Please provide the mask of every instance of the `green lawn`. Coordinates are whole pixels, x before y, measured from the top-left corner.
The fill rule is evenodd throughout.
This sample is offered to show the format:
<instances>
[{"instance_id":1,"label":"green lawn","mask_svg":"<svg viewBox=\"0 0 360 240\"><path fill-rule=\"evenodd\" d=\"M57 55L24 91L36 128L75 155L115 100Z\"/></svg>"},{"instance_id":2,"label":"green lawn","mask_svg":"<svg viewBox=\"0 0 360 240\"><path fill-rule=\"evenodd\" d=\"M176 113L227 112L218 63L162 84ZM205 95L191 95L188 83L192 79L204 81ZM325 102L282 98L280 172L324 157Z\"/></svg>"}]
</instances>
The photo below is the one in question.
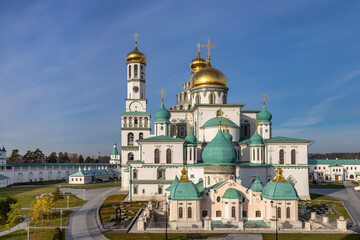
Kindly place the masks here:
<instances>
[{"instance_id":1,"label":"green lawn","mask_svg":"<svg viewBox=\"0 0 360 240\"><path fill-rule=\"evenodd\" d=\"M344 188L344 186L342 182L322 182L320 186L320 184L318 181L316 185L315 185L311 182L309 182L309 188L322 188L331 189Z\"/></svg>"},{"instance_id":2,"label":"green lawn","mask_svg":"<svg viewBox=\"0 0 360 240\"><path fill-rule=\"evenodd\" d=\"M12 186L18 186L35 185L45 185L62 184L67 182L63 180L50 180L48 181L35 182L31 182L21 183L15 184Z\"/></svg>"},{"instance_id":3,"label":"green lawn","mask_svg":"<svg viewBox=\"0 0 360 240\"><path fill-rule=\"evenodd\" d=\"M104 233L103 235L109 239L112 240L112 239L116 240L120 239L125 240L136 240L140 239L149 240L158 240L165 239L165 234L163 233ZM177 240L181 237L183 238L181 239L186 239L186 235L185 233L181 234L170 233L169 235L168 233L168 239L171 240ZM202 238L213 237L218 237L226 235L223 233L203 233L201 234Z\"/></svg>"},{"instance_id":4,"label":"green lawn","mask_svg":"<svg viewBox=\"0 0 360 240\"><path fill-rule=\"evenodd\" d=\"M12 187L0 188L0 196L3 197L8 196L12 196L16 198L20 204L22 208L30 207L32 201L34 201L36 195L41 194L48 192L53 192L56 188L56 186L49 186L25 187L14 186ZM69 201L69 206L77 206L81 205L84 201L80 199L75 196L71 196L70 200ZM61 199L57 201L56 207L66 207L66 199L64 196L64 199Z\"/></svg>"},{"instance_id":5,"label":"green lawn","mask_svg":"<svg viewBox=\"0 0 360 240\"><path fill-rule=\"evenodd\" d=\"M0 219L0 232L7 230L6 226L5 228L6 221L5 219L1 218ZM20 221L20 218L19 220L18 224L19 223L23 221L23 217ZM15 226L17 223L13 224L12 223L11 227Z\"/></svg>"},{"instance_id":6,"label":"green lawn","mask_svg":"<svg viewBox=\"0 0 360 240\"><path fill-rule=\"evenodd\" d=\"M43 240L52 240L54 231L53 229L30 229L30 239ZM16 231L12 233L0 237L0 240L13 240L20 239L22 240L27 239L27 231L25 230L19 230L21 231ZM65 239L65 230L63 230L62 233L63 239Z\"/></svg>"},{"instance_id":7,"label":"green lawn","mask_svg":"<svg viewBox=\"0 0 360 240\"><path fill-rule=\"evenodd\" d=\"M118 207L119 203L127 196L124 194L119 194L117 195L113 195L106 198L103 204L100 209L100 218L102 222L110 222L110 216L114 214L115 213L115 209L113 206L113 205L117 205Z\"/></svg>"},{"instance_id":8,"label":"green lawn","mask_svg":"<svg viewBox=\"0 0 360 240\"><path fill-rule=\"evenodd\" d=\"M55 206L53 207L67 207L67 196L69 196L69 207L73 207L82 205L82 204L87 201L81 199L74 195L64 195L59 199L57 200Z\"/></svg>"},{"instance_id":9,"label":"green lawn","mask_svg":"<svg viewBox=\"0 0 360 240\"><path fill-rule=\"evenodd\" d=\"M308 210L312 210L315 207L320 208L320 206L321 204L323 208L326 202L327 203L331 206L334 204L335 205L335 209L346 219L350 219L350 217L342 203L342 202L334 198L328 196L315 194L310 194L310 195L312 202L311 204L307 203L307 201L300 201L299 204L300 207L302 203L305 203L307 207ZM331 219L338 219L340 215L336 214L325 214ZM318 201L320 201L320 205L319 206Z\"/></svg>"},{"instance_id":10,"label":"green lawn","mask_svg":"<svg viewBox=\"0 0 360 240\"><path fill-rule=\"evenodd\" d=\"M60 226L60 210L56 210L56 212L53 211L50 218L48 219L45 218L43 221L43 226L42 223L41 223L37 225L32 224L29 226L35 226L40 227L44 226L45 227L53 226L55 227ZM62 226L66 226L67 225L67 221L69 216L72 212L73 211L67 210L63 210L62 221Z\"/></svg>"},{"instance_id":11,"label":"green lawn","mask_svg":"<svg viewBox=\"0 0 360 240\"><path fill-rule=\"evenodd\" d=\"M80 185L66 183L60 184L58 184L62 187L78 189L95 189L111 187L120 187L121 185L121 181L113 181L111 182L96 183L84 184L78 184Z\"/></svg>"},{"instance_id":12,"label":"green lawn","mask_svg":"<svg viewBox=\"0 0 360 240\"><path fill-rule=\"evenodd\" d=\"M358 240L360 239L360 235L356 234L279 234L278 239L281 240ZM275 240L276 238L276 234L262 234L264 240Z\"/></svg>"}]
</instances>

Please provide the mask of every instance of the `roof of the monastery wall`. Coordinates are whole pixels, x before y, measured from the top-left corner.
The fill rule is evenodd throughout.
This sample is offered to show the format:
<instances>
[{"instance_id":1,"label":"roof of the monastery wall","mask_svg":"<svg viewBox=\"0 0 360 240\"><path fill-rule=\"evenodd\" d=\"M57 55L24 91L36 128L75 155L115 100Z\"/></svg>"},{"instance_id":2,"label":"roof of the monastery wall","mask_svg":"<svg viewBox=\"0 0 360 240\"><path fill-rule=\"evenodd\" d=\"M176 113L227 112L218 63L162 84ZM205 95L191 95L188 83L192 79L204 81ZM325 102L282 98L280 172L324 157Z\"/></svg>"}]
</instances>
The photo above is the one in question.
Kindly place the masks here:
<instances>
[{"instance_id":1,"label":"roof of the monastery wall","mask_svg":"<svg viewBox=\"0 0 360 240\"><path fill-rule=\"evenodd\" d=\"M309 159L308 162L309 164L318 165L327 165L334 166L351 165L360 165L360 159Z\"/></svg>"}]
</instances>

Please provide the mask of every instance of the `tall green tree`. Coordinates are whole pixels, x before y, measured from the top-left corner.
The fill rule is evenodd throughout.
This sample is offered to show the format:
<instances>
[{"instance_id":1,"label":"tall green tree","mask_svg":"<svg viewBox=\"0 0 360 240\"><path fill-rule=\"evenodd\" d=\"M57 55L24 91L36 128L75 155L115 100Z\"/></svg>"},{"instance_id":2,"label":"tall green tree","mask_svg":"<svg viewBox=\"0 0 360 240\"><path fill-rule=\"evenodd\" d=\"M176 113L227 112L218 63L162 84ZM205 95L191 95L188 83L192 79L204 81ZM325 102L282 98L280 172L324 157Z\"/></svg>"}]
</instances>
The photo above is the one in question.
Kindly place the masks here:
<instances>
[{"instance_id":1,"label":"tall green tree","mask_svg":"<svg viewBox=\"0 0 360 240\"><path fill-rule=\"evenodd\" d=\"M79 157L79 163L84 163L84 158L81 154Z\"/></svg>"},{"instance_id":2,"label":"tall green tree","mask_svg":"<svg viewBox=\"0 0 360 240\"><path fill-rule=\"evenodd\" d=\"M18 149L14 149L9 157L8 160L9 163L20 163L21 159L21 154L20 156L19 151Z\"/></svg>"},{"instance_id":3,"label":"tall green tree","mask_svg":"<svg viewBox=\"0 0 360 240\"><path fill-rule=\"evenodd\" d=\"M14 197L8 196L6 197L4 197L0 198L0 215L3 219L7 219L7 215L11 210L11 206L9 205L17 203L17 201Z\"/></svg>"},{"instance_id":4,"label":"tall green tree","mask_svg":"<svg viewBox=\"0 0 360 240\"><path fill-rule=\"evenodd\" d=\"M36 148L36 149L33 153L34 162L37 163L44 163L45 161L45 156L42 151L38 148Z\"/></svg>"},{"instance_id":5,"label":"tall green tree","mask_svg":"<svg viewBox=\"0 0 360 240\"><path fill-rule=\"evenodd\" d=\"M30 150L29 149L23 157L23 162L26 163L33 163L34 161L34 155L32 151Z\"/></svg>"},{"instance_id":6,"label":"tall green tree","mask_svg":"<svg viewBox=\"0 0 360 240\"><path fill-rule=\"evenodd\" d=\"M94 159L89 156L85 159L85 163L94 163Z\"/></svg>"},{"instance_id":7,"label":"tall green tree","mask_svg":"<svg viewBox=\"0 0 360 240\"><path fill-rule=\"evenodd\" d=\"M56 152L52 152L47 158L47 162L50 163L56 163L57 161L57 153Z\"/></svg>"}]
</instances>

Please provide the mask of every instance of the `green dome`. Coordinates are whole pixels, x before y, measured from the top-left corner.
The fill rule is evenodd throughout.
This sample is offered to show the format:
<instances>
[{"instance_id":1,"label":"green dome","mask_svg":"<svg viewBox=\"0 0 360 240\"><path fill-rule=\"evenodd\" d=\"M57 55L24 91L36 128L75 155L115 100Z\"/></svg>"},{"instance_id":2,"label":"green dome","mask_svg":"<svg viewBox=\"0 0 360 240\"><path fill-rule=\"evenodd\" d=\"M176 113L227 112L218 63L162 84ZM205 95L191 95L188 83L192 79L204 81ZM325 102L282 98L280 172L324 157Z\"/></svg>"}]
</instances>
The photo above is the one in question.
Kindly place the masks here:
<instances>
[{"instance_id":1,"label":"green dome","mask_svg":"<svg viewBox=\"0 0 360 240\"><path fill-rule=\"evenodd\" d=\"M195 184L190 181L184 181L178 180L172 187L170 190L171 191L168 198L172 200L199 200L202 198L200 193L199 192L199 191Z\"/></svg>"},{"instance_id":2,"label":"green dome","mask_svg":"<svg viewBox=\"0 0 360 240\"><path fill-rule=\"evenodd\" d=\"M171 185L167 188L164 190L168 191L172 191L170 190L175 186L178 181L178 177L176 175L175 178Z\"/></svg>"},{"instance_id":3,"label":"green dome","mask_svg":"<svg viewBox=\"0 0 360 240\"><path fill-rule=\"evenodd\" d=\"M219 126L219 117L214 117L216 118L212 118L207 121L201 128L210 127ZM228 127L238 127L234 122L228 119L226 122L226 119L222 118L221 119L221 124L222 126L226 126L226 123Z\"/></svg>"},{"instance_id":4,"label":"green dome","mask_svg":"<svg viewBox=\"0 0 360 240\"><path fill-rule=\"evenodd\" d=\"M249 189L250 190L254 191L255 192L261 192L263 190L263 186L261 181L260 180L258 176L256 176L256 177Z\"/></svg>"},{"instance_id":5,"label":"green dome","mask_svg":"<svg viewBox=\"0 0 360 240\"><path fill-rule=\"evenodd\" d=\"M277 181L269 181L265 186L262 191L261 196L264 198L274 200L298 200L299 198L297 193L293 185L290 183L286 181L281 181L275 180Z\"/></svg>"},{"instance_id":6,"label":"green dome","mask_svg":"<svg viewBox=\"0 0 360 240\"><path fill-rule=\"evenodd\" d=\"M220 129L219 129L215 137L214 138L204 149L202 156L204 163L210 165L231 165L235 163L236 161L236 150L232 143L229 142L224 136L224 135Z\"/></svg>"},{"instance_id":7,"label":"green dome","mask_svg":"<svg viewBox=\"0 0 360 240\"><path fill-rule=\"evenodd\" d=\"M227 199L242 199L243 197L240 192L236 189L232 188L228 188L225 192L223 196L222 197L222 198Z\"/></svg>"},{"instance_id":8,"label":"green dome","mask_svg":"<svg viewBox=\"0 0 360 240\"><path fill-rule=\"evenodd\" d=\"M190 131L188 135L187 135L185 139L188 143L192 144L196 144L197 143L197 139L195 135L194 135L192 131Z\"/></svg>"},{"instance_id":9,"label":"green dome","mask_svg":"<svg viewBox=\"0 0 360 240\"><path fill-rule=\"evenodd\" d=\"M252 137L250 139L250 144L255 145L262 144L263 138L258 134L257 130L256 130Z\"/></svg>"},{"instance_id":10,"label":"green dome","mask_svg":"<svg viewBox=\"0 0 360 240\"><path fill-rule=\"evenodd\" d=\"M112 155L118 155L118 152L116 142L115 141L113 148L111 156Z\"/></svg>"},{"instance_id":11,"label":"green dome","mask_svg":"<svg viewBox=\"0 0 360 240\"><path fill-rule=\"evenodd\" d=\"M270 113L266 110L265 105L262 110L261 112L260 110L259 114L258 112L256 116L258 121L261 122L270 122L272 118L272 114Z\"/></svg>"},{"instance_id":12,"label":"green dome","mask_svg":"<svg viewBox=\"0 0 360 240\"><path fill-rule=\"evenodd\" d=\"M229 130L225 130L224 135L225 138L230 142L232 142L233 137L232 136L229 132Z\"/></svg>"},{"instance_id":13,"label":"green dome","mask_svg":"<svg viewBox=\"0 0 360 240\"><path fill-rule=\"evenodd\" d=\"M155 122L162 121L168 122L171 116L170 112L165 108L164 103L162 103L160 108L156 111L154 115L155 121Z\"/></svg>"}]
</instances>

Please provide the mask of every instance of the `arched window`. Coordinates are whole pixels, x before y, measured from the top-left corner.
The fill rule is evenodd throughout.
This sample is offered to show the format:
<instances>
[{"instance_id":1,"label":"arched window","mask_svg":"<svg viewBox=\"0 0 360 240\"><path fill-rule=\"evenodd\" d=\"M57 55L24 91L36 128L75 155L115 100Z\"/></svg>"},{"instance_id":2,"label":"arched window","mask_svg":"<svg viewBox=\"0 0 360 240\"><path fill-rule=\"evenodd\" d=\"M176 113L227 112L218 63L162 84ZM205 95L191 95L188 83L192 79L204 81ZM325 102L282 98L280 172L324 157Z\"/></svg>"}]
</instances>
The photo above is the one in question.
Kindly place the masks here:
<instances>
[{"instance_id":1,"label":"arched window","mask_svg":"<svg viewBox=\"0 0 360 240\"><path fill-rule=\"evenodd\" d=\"M143 139L143 133L141 133L143 132L139 133L139 139Z\"/></svg>"},{"instance_id":2,"label":"arched window","mask_svg":"<svg viewBox=\"0 0 360 240\"><path fill-rule=\"evenodd\" d=\"M225 93L223 96L223 104L226 104L227 103L227 99Z\"/></svg>"},{"instance_id":3,"label":"arched window","mask_svg":"<svg viewBox=\"0 0 360 240\"><path fill-rule=\"evenodd\" d=\"M253 149L253 160L255 160L255 149Z\"/></svg>"},{"instance_id":4,"label":"arched window","mask_svg":"<svg viewBox=\"0 0 360 240\"><path fill-rule=\"evenodd\" d=\"M138 65L134 65L134 78L137 78L138 76Z\"/></svg>"},{"instance_id":5,"label":"arched window","mask_svg":"<svg viewBox=\"0 0 360 240\"><path fill-rule=\"evenodd\" d=\"M208 215L208 211L206 210L202 210L202 217L204 218Z\"/></svg>"},{"instance_id":6,"label":"arched window","mask_svg":"<svg viewBox=\"0 0 360 240\"><path fill-rule=\"evenodd\" d=\"M208 176L208 185L210 185L210 176Z\"/></svg>"},{"instance_id":7,"label":"arched window","mask_svg":"<svg viewBox=\"0 0 360 240\"><path fill-rule=\"evenodd\" d=\"M154 162L155 164L159 164L160 162L160 153L159 149L155 149L154 154Z\"/></svg>"},{"instance_id":8,"label":"arched window","mask_svg":"<svg viewBox=\"0 0 360 240\"><path fill-rule=\"evenodd\" d=\"M131 78L131 65L129 65L129 78Z\"/></svg>"},{"instance_id":9,"label":"arched window","mask_svg":"<svg viewBox=\"0 0 360 240\"><path fill-rule=\"evenodd\" d=\"M133 161L134 159L134 155L131 151L128 155L128 161Z\"/></svg>"},{"instance_id":10,"label":"arched window","mask_svg":"<svg viewBox=\"0 0 360 240\"><path fill-rule=\"evenodd\" d=\"M255 213L255 216L258 218L262 217L261 216L261 211L257 210Z\"/></svg>"},{"instance_id":11,"label":"arched window","mask_svg":"<svg viewBox=\"0 0 360 240\"><path fill-rule=\"evenodd\" d=\"M290 207L287 207L286 212L286 218L290 218Z\"/></svg>"},{"instance_id":12,"label":"arched window","mask_svg":"<svg viewBox=\"0 0 360 240\"><path fill-rule=\"evenodd\" d=\"M192 148L190 148L189 151L189 160L192 160Z\"/></svg>"},{"instance_id":13,"label":"arched window","mask_svg":"<svg viewBox=\"0 0 360 240\"><path fill-rule=\"evenodd\" d=\"M236 209L234 205L231 210L231 217L234 218L236 217Z\"/></svg>"},{"instance_id":14,"label":"arched window","mask_svg":"<svg viewBox=\"0 0 360 240\"><path fill-rule=\"evenodd\" d=\"M148 118L146 116L144 120L145 126L143 127L148 127Z\"/></svg>"},{"instance_id":15,"label":"arched window","mask_svg":"<svg viewBox=\"0 0 360 240\"><path fill-rule=\"evenodd\" d=\"M195 103L198 104L200 104L200 96L198 95L196 95L195 99Z\"/></svg>"},{"instance_id":16,"label":"arched window","mask_svg":"<svg viewBox=\"0 0 360 240\"><path fill-rule=\"evenodd\" d=\"M129 133L128 136L128 145L134 145L134 137L133 133Z\"/></svg>"},{"instance_id":17,"label":"arched window","mask_svg":"<svg viewBox=\"0 0 360 240\"><path fill-rule=\"evenodd\" d=\"M183 208L181 207L179 207L178 216L179 220L181 218L183 218Z\"/></svg>"},{"instance_id":18,"label":"arched window","mask_svg":"<svg viewBox=\"0 0 360 240\"><path fill-rule=\"evenodd\" d=\"M277 218L281 218L281 209L279 206L277 209Z\"/></svg>"},{"instance_id":19,"label":"arched window","mask_svg":"<svg viewBox=\"0 0 360 240\"><path fill-rule=\"evenodd\" d=\"M170 128L170 135L172 136L176 136L176 126L175 125L171 125Z\"/></svg>"},{"instance_id":20,"label":"arched window","mask_svg":"<svg viewBox=\"0 0 360 240\"><path fill-rule=\"evenodd\" d=\"M144 76L144 66L142 65L140 66L141 72L141 77L143 80Z\"/></svg>"},{"instance_id":21,"label":"arched window","mask_svg":"<svg viewBox=\"0 0 360 240\"><path fill-rule=\"evenodd\" d=\"M215 104L215 95L214 94L210 94L209 99L209 103L211 104Z\"/></svg>"},{"instance_id":22,"label":"arched window","mask_svg":"<svg viewBox=\"0 0 360 240\"><path fill-rule=\"evenodd\" d=\"M134 118L134 124L137 125L138 123L138 119L136 118Z\"/></svg>"},{"instance_id":23,"label":"arched window","mask_svg":"<svg viewBox=\"0 0 360 240\"><path fill-rule=\"evenodd\" d=\"M259 148L257 148L257 158L258 162L260 159L260 155Z\"/></svg>"},{"instance_id":24,"label":"arched window","mask_svg":"<svg viewBox=\"0 0 360 240\"><path fill-rule=\"evenodd\" d=\"M172 160L172 154L171 149L167 149L166 152L166 162L167 164L171 164Z\"/></svg>"},{"instance_id":25,"label":"arched window","mask_svg":"<svg viewBox=\"0 0 360 240\"><path fill-rule=\"evenodd\" d=\"M190 207L188 207L188 218L192 218L192 208Z\"/></svg>"},{"instance_id":26,"label":"arched window","mask_svg":"<svg viewBox=\"0 0 360 240\"><path fill-rule=\"evenodd\" d=\"M284 164L284 151L282 148L279 152L279 164Z\"/></svg>"},{"instance_id":27,"label":"arched window","mask_svg":"<svg viewBox=\"0 0 360 240\"><path fill-rule=\"evenodd\" d=\"M133 173L133 179L137 179L137 170L134 170Z\"/></svg>"},{"instance_id":28,"label":"arched window","mask_svg":"<svg viewBox=\"0 0 360 240\"><path fill-rule=\"evenodd\" d=\"M296 152L294 148L292 151L291 149L291 164L295 165L296 163Z\"/></svg>"}]
</instances>

